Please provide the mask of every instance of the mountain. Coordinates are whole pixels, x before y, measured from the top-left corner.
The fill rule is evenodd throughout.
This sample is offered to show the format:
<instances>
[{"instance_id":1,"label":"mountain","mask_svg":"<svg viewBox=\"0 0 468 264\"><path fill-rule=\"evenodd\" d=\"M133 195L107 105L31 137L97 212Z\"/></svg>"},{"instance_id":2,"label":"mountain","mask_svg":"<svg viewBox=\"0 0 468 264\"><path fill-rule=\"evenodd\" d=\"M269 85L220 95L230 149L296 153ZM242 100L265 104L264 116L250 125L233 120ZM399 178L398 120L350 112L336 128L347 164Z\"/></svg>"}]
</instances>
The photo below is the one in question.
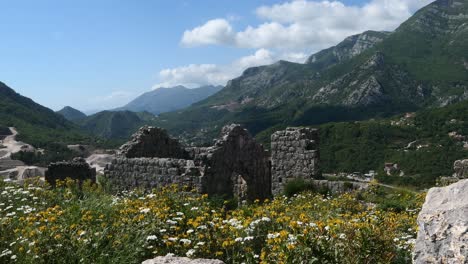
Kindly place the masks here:
<instances>
[{"instance_id":1,"label":"mountain","mask_svg":"<svg viewBox=\"0 0 468 264\"><path fill-rule=\"evenodd\" d=\"M129 111L103 111L82 119L75 121L83 130L96 136L108 139L121 140L127 139L137 130L142 126L153 122L155 116L150 113L146 112L137 113Z\"/></svg>"},{"instance_id":2,"label":"mountain","mask_svg":"<svg viewBox=\"0 0 468 264\"><path fill-rule=\"evenodd\" d=\"M20 140L38 147L45 148L50 144L69 143L71 142L78 143L89 140L89 138L81 133L76 125L70 122L60 115L49 109L37 103L32 100L17 93L5 84L0 81L0 127L14 127L20 132L18 136Z\"/></svg>"},{"instance_id":3,"label":"mountain","mask_svg":"<svg viewBox=\"0 0 468 264\"><path fill-rule=\"evenodd\" d=\"M367 31L366 32L348 37L343 41L337 45L333 47L323 50L317 53L312 55L307 59L306 64L313 65L320 69L324 69L346 60L350 59L360 54L366 50L373 47L384 39L391 34L391 32Z\"/></svg>"},{"instance_id":4,"label":"mountain","mask_svg":"<svg viewBox=\"0 0 468 264\"><path fill-rule=\"evenodd\" d=\"M360 120L376 117L383 117L405 112L426 108L443 106L468 99L468 15L468 0L438 0L420 10L393 32L382 32L368 31L361 34L349 37L336 46L314 54L303 64L280 61L271 65L256 67L245 70L241 76L232 80L219 92L181 111L161 114L158 119L157 124L165 127L173 133L181 135L195 141L202 139L209 140L224 123L236 122L244 125L254 134L276 126L293 125L316 125L333 121Z\"/></svg>"},{"instance_id":5,"label":"mountain","mask_svg":"<svg viewBox=\"0 0 468 264\"><path fill-rule=\"evenodd\" d=\"M124 106L114 110L127 110L135 112L139 112L146 111L157 115L158 114L165 112L173 111L181 109L206 98L222 89L222 86L209 86L198 87L200 88L189 89L183 86L177 86L170 88L159 88L143 94Z\"/></svg>"},{"instance_id":6,"label":"mountain","mask_svg":"<svg viewBox=\"0 0 468 264\"><path fill-rule=\"evenodd\" d=\"M78 110L73 108L69 106L67 106L62 109L56 112L66 118L67 120L72 121L82 119L86 117L87 115Z\"/></svg>"}]
</instances>

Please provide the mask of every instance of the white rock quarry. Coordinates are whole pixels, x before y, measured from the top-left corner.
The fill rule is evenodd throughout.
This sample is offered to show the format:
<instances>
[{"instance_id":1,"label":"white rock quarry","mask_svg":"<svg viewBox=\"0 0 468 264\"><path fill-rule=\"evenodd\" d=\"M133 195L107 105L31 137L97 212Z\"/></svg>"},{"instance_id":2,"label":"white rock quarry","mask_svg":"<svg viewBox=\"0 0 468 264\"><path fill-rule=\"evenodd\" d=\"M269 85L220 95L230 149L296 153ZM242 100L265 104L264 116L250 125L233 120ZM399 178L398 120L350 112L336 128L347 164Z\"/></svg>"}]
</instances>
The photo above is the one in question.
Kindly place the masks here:
<instances>
[{"instance_id":1,"label":"white rock quarry","mask_svg":"<svg viewBox=\"0 0 468 264\"><path fill-rule=\"evenodd\" d=\"M44 178L46 168L39 167L33 166L20 166L15 168L2 171L0 171L0 178L7 179L17 182L21 182L29 178L39 177Z\"/></svg>"},{"instance_id":2,"label":"white rock quarry","mask_svg":"<svg viewBox=\"0 0 468 264\"><path fill-rule=\"evenodd\" d=\"M107 164L110 164L115 157L115 155L109 154L92 154L92 155L87 158L86 157L86 162L93 168L95 168L97 173L103 173L105 168Z\"/></svg>"},{"instance_id":3,"label":"white rock quarry","mask_svg":"<svg viewBox=\"0 0 468 264\"><path fill-rule=\"evenodd\" d=\"M443 188L433 188L429 190L421 212L418 217L418 223L419 229L413 256L414 263L419 264L433 263L456 264L468 263L468 178Z\"/></svg>"}]
</instances>

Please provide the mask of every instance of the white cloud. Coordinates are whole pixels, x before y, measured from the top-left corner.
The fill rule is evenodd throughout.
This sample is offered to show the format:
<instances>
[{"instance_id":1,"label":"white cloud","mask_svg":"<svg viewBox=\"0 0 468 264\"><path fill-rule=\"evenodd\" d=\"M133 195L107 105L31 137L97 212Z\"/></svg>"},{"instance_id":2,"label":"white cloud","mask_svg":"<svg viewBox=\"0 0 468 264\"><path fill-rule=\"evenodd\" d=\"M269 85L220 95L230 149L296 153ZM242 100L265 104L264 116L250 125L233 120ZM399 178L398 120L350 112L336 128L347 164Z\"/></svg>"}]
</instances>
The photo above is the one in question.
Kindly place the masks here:
<instances>
[{"instance_id":1,"label":"white cloud","mask_svg":"<svg viewBox=\"0 0 468 264\"><path fill-rule=\"evenodd\" d=\"M171 87L178 85L183 85L187 87L192 88L210 84L219 85L225 85L226 82L240 75L247 68L261 65L270 64L280 59L286 59L295 62L302 62L306 60L307 55L303 53L292 53L278 54L266 49L259 49L254 54L240 58L226 65L206 64L194 64L160 71L159 75L161 82L152 88Z\"/></svg>"},{"instance_id":2,"label":"white cloud","mask_svg":"<svg viewBox=\"0 0 468 264\"><path fill-rule=\"evenodd\" d=\"M190 46L202 45L211 44L228 44L232 42L233 32L234 34L232 27L228 21L224 19L215 19L207 22L203 25L195 28L191 30L184 32L182 40L182 44Z\"/></svg>"},{"instance_id":3,"label":"white cloud","mask_svg":"<svg viewBox=\"0 0 468 264\"><path fill-rule=\"evenodd\" d=\"M297 0L269 6L264 6L257 8L256 13L259 18L264 20L262 24L247 27L243 30L236 32L228 20L220 18L208 21L204 25L185 31L181 41L183 45L192 46L211 44L226 45L244 48L263 48L289 50L313 51L333 45L350 35L362 32L366 30L393 30L401 23L412 15L415 11L434 0L373 0L362 6L356 6L346 5L339 1L315 1Z\"/></svg>"},{"instance_id":4,"label":"white cloud","mask_svg":"<svg viewBox=\"0 0 468 264\"><path fill-rule=\"evenodd\" d=\"M291 1L257 8L255 13L262 23L250 25L238 32L234 26L239 17L218 18L208 21L202 25L185 31L181 40L182 45L191 47L205 45L221 45L241 48L258 49L254 54L244 57L225 65L207 64L195 64L163 70L159 73L160 81L154 88L181 85L192 87L209 84L225 85L227 81L239 76L246 68L261 65L269 64L281 59L296 62L304 62L308 56L321 49L329 47L338 43L348 36L368 30L393 30L417 10L434 0L370 0L362 6L347 5L339 1L295 0Z\"/></svg>"}]
</instances>

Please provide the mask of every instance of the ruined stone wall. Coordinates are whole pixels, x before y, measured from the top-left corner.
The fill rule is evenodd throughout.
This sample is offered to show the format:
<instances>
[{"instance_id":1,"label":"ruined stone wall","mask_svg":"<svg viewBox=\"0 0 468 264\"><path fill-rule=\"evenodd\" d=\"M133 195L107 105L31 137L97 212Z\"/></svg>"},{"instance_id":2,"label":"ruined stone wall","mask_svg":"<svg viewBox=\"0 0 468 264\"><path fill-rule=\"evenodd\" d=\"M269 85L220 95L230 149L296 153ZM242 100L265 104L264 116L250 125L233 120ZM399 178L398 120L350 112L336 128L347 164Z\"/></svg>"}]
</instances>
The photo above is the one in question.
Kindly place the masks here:
<instances>
[{"instance_id":1,"label":"ruined stone wall","mask_svg":"<svg viewBox=\"0 0 468 264\"><path fill-rule=\"evenodd\" d=\"M83 158L76 158L71 161L65 161L53 163L49 164L49 165L45 174L45 180L54 187L57 180L65 180L66 178L70 178L74 180L78 180L80 184L86 180L96 181L96 170L90 167Z\"/></svg>"},{"instance_id":2,"label":"ruined stone wall","mask_svg":"<svg viewBox=\"0 0 468 264\"><path fill-rule=\"evenodd\" d=\"M271 179L272 193L275 195L282 193L285 185L292 180L300 178L307 180L317 179L321 178L321 173L319 168L318 129L304 128L287 128L286 130L275 132L271 138Z\"/></svg>"},{"instance_id":3,"label":"ruined stone wall","mask_svg":"<svg viewBox=\"0 0 468 264\"><path fill-rule=\"evenodd\" d=\"M164 158L188 159L188 153L177 140L170 137L164 129L154 127L144 126L137 131L132 137L131 141L121 146L117 155L129 158L137 158L144 157L151 158L153 157Z\"/></svg>"},{"instance_id":4,"label":"ruined stone wall","mask_svg":"<svg viewBox=\"0 0 468 264\"><path fill-rule=\"evenodd\" d=\"M214 146L202 149L195 157L196 161L206 167L205 174L202 184L204 193L231 196L237 196L241 200L245 199L252 201L256 199L262 200L271 197L271 179L269 158L262 145L258 143L248 132L245 128L237 124L234 124L223 127L220 138L216 140Z\"/></svg>"},{"instance_id":5,"label":"ruined stone wall","mask_svg":"<svg viewBox=\"0 0 468 264\"><path fill-rule=\"evenodd\" d=\"M192 160L164 158L116 158L104 169L104 174L110 185L115 191L128 190L135 188L141 188L149 190L153 188L166 186L174 184L192 189L201 190L200 184L201 168L195 166Z\"/></svg>"},{"instance_id":6,"label":"ruined stone wall","mask_svg":"<svg viewBox=\"0 0 468 264\"><path fill-rule=\"evenodd\" d=\"M311 181L312 187L313 185L314 190L319 192L324 191L328 192L331 194L340 194L350 192L357 190L364 190L368 188L369 184L368 183L358 182L336 181L320 180L313 180L315 181Z\"/></svg>"}]
</instances>

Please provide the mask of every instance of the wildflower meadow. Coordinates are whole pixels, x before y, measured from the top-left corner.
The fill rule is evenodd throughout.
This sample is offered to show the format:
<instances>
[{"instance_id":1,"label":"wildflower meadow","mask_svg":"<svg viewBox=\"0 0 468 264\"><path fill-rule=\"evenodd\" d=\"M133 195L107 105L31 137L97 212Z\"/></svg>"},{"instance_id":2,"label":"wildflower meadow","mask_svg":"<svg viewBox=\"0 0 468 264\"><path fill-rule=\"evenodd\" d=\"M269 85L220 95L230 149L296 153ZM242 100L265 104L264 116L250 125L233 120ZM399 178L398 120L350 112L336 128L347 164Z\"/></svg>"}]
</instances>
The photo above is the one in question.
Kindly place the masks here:
<instances>
[{"instance_id":1,"label":"wildflower meadow","mask_svg":"<svg viewBox=\"0 0 468 264\"><path fill-rule=\"evenodd\" d=\"M231 263L407 263L411 260L411 251L416 234L416 219L424 195L405 192L384 193L376 186L365 191L333 196L305 192L292 197L280 196L272 200L256 201L230 210L226 203L208 196L181 190L176 187L156 189L151 192L134 191L117 194L109 194L99 185L84 184L81 189L72 180L61 183L54 189L38 181L31 181L21 186L0 180L0 263L140 263L146 259L169 254L194 258L215 258ZM390 199L399 206L391 206Z\"/></svg>"}]
</instances>

